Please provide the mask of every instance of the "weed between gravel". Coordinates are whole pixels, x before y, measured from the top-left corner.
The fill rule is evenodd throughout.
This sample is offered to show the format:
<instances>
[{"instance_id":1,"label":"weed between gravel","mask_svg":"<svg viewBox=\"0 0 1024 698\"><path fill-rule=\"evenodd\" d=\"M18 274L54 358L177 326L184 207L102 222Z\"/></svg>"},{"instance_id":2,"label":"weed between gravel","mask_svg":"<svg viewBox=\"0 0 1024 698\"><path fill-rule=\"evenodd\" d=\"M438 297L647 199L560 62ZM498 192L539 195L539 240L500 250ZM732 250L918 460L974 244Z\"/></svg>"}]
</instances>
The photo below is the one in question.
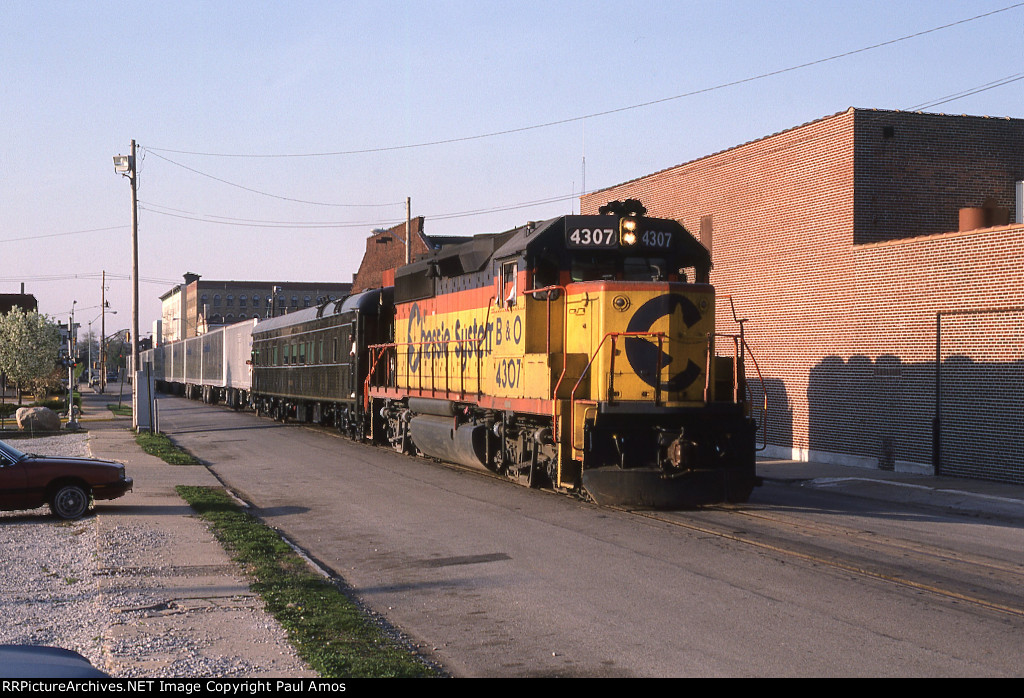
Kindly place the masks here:
<instances>
[{"instance_id":1,"label":"weed between gravel","mask_svg":"<svg viewBox=\"0 0 1024 698\"><path fill-rule=\"evenodd\" d=\"M275 532L241 509L222 489L178 485L176 490L203 519L211 523L216 536L243 566L252 579L251 588L262 596L268 609L285 629L301 657L323 677L427 677L436 675L423 662L383 634L334 584L315 573Z\"/></svg>"}]
</instances>

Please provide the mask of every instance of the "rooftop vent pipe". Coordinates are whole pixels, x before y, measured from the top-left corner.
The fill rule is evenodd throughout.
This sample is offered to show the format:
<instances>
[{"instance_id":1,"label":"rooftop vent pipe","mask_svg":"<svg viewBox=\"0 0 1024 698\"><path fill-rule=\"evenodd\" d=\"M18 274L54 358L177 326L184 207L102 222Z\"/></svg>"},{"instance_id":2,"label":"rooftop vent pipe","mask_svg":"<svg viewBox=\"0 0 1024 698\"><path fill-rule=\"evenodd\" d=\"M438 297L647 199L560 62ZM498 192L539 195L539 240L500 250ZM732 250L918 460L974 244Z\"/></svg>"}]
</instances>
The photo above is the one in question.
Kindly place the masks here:
<instances>
[{"instance_id":1,"label":"rooftop vent pipe","mask_svg":"<svg viewBox=\"0 0 1024 698\"><path fill-rule=\"evenodd\" d=\"M1009 210L998 206L998 203L991 197L985 199L982 207L968 207L959 209L959 231L961 232L996 226L1009 225Z\"/></svg>"}]
</instances>

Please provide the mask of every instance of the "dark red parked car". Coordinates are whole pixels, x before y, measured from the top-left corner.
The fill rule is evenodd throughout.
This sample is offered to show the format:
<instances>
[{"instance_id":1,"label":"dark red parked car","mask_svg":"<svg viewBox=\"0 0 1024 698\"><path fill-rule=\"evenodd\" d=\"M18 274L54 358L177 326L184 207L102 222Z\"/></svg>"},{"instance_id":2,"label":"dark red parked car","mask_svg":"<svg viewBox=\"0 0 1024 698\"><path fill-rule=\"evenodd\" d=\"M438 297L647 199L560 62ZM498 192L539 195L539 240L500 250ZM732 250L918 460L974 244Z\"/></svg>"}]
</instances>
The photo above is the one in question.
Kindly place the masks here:
<instances>
[{"instance_id":1,"label":"dark red parked car","mask_svg":"<svg viewBox=\"0 0 1024 698\"><path fill-rule=\"evenodd\" d=\"M64 519L76 519L87 512L91 500L114 499L132 490L133 480L126 476L124 466L117 462L86 458L42 456L24 453L0 440L0 510L33 509L48 503L54 515Z\"/></svg>"}]
</instances>

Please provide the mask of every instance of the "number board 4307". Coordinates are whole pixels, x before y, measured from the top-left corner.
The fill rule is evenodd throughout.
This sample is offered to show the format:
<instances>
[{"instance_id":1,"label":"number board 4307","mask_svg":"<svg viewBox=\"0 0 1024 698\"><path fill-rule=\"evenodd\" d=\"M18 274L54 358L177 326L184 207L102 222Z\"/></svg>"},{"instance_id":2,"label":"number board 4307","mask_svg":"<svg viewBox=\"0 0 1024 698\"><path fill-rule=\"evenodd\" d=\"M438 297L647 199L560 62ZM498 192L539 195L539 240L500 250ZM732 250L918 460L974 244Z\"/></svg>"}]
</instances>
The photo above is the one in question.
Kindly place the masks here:
<instances>
[{"instance_id":1,"label":"number board 4307","mask_svg":"<svg viewBox=\"0 0 1024 698\"><path fill-rule=\"evenodd\" d=\"M567 227L566 234L566 243L568 247L589 248L614 248L618 246L618 230L611 227L601 227L597 226L589 227L582 226L578 227Z\"/></svg>"},{"instance_id":2,"label":"number board 4307","mask_svg":"<svg viewBox=\"0 0 1024 698\"><path fill-rule=\"evenodd\" d=\"M638 230L638 241L640 245L646 248L662 250L670 249L672 245L673 231L666 231L649 229Z\"/></svg>"}]
</instances>

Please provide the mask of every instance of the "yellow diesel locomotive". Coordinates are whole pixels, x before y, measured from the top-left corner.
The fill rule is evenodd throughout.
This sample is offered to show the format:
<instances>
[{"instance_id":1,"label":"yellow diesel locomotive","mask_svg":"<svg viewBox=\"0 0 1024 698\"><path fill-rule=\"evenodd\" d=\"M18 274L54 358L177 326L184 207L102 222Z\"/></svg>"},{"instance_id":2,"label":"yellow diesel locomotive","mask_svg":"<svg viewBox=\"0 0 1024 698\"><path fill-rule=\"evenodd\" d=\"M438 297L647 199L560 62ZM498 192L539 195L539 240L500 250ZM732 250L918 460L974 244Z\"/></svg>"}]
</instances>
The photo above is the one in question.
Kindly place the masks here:
<instances>
[{"instance_id":1,"label":"yellow diesel locomotive","mask_svg":"<svg viewBox=\"0 0 1024 698\"><path fill-rule=\"evenodd\" d=\"M587 493L600 503L662 508L747 499L755 485L755 420L749 415L744 378L744 346L740 336L715 335L715 290L709 283L709 252L677 221L647 217L641 203L631 200L602 207L600 215L565 216L496 234L479 235L398 269L395 274L393 337L367 348L361 400L372 440L400 450L498 472L526 484ZM717 356L719 344L729 351Z\"/></svg>"}]
</instances>

